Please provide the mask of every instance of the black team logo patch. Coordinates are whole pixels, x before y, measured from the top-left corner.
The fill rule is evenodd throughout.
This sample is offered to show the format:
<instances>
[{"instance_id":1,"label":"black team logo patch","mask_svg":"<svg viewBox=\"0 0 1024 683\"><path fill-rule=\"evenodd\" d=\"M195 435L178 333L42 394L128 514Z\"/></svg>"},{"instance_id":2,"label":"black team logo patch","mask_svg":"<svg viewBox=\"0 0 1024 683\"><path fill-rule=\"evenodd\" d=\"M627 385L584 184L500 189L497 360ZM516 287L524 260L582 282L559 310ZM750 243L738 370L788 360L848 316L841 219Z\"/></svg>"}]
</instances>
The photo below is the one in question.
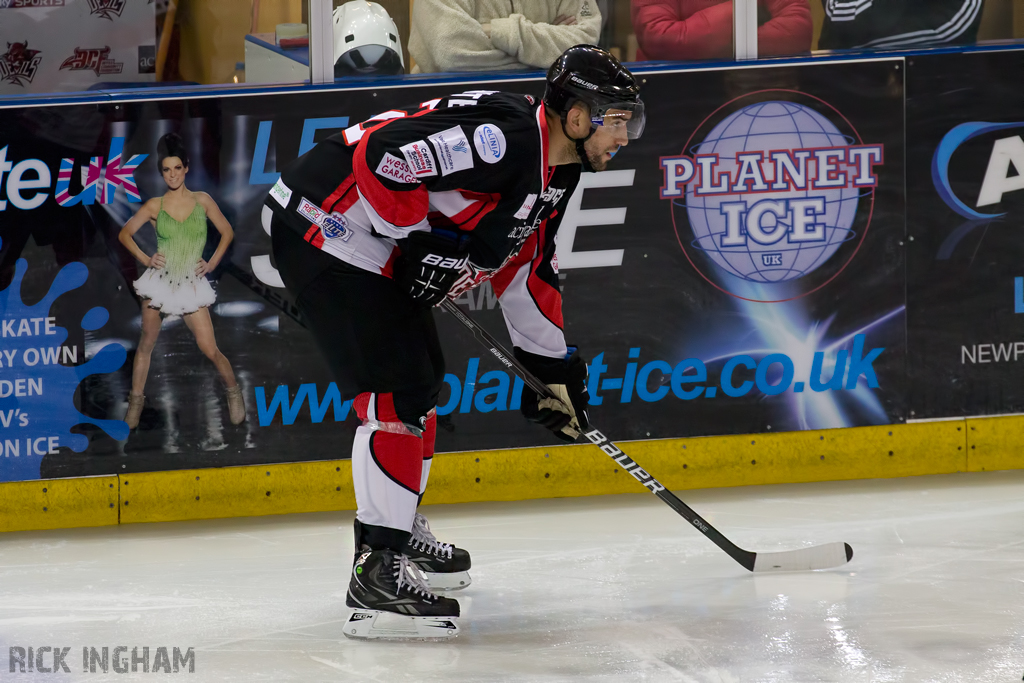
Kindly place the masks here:
<instances>
[{"instance_id":1,"label":"black team logo patch","mask_svg":"<svg viewBox=\"0 0 1024 683\"><path fill-rule=\"evenodd\" d=\"M84 48L76 47L73 55L65 60L60 67L61 70L68 69L72 71L93 70L97 75L120 74L123 69L123 62L118 62L108 57L112 48L107 46L103 48Z\"/></svg>"},{"instance_id":2,"label":"black team logo patch","mask_svg":"<svg viewBox=\"0 0 1024 683\"><path fill-rule=\"evenodd\" d=\"M126 4L126 0L88 0L91 11L90 13L112 21L116 17L120 17Z\"/></svg>"},{"instance_id":3,"label":"black team logo patch","mask_svg":"<svg viewBox=\"0 0 1024 683\"><path fill-rule=\"evenodd\" d=\"M40 51L29 49L26 42L7 43L7 52L0 56L0 82L6 81L16 85L23 86L34 79L41 61Z\"/></svg>"}]
</instances>

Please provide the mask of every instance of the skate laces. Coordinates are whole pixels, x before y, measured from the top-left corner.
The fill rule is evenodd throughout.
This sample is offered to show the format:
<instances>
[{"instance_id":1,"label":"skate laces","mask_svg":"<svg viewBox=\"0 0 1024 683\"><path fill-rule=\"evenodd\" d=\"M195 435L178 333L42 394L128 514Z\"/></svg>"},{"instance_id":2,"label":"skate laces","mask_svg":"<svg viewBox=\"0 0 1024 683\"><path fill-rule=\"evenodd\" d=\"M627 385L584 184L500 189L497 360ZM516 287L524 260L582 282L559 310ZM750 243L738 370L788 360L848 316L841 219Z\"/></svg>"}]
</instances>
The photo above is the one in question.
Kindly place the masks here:
<instances>
[{"instance_id":1,"label":"skate laces","mask_svg":"<svg viewBox=\"0 0 1024 683\"><path fill-rule=\"evenodd\" d=\"M419 595L429 600L436 600L438 597L430 589L423 575L405 554L395 554L394 568L396 572L397 591L401 591L404 585L415 594Z\"/></svg>"},{"instance_id":2,"label":"skate laces","mask_svg":"<svg viewBox=\"0 0 1024 683\"><path fill-rule=\"evenodd\" d=\"M428 520L421 514L417 513L414 520L410 542L414 549L428 552L436 556L452 559L453 544L439 542L430 530Z\"/></svg>"}]
</instances>

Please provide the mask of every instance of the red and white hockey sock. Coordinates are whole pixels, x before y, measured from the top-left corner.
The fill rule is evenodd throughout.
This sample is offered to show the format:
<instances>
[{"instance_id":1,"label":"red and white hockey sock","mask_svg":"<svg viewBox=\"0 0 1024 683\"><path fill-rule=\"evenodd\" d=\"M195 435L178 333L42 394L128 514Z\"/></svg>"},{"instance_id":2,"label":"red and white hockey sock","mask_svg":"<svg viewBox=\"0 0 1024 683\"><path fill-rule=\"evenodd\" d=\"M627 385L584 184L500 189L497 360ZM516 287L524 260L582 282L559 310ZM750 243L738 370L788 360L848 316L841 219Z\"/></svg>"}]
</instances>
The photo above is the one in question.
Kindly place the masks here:
<instances>
[{"instance_id":1,"label":"red and white hockey sock","mask_svg":"<svg viewBox=\"0 0 1024 683\"><path fill-rule=\"evenodd\" d=\"M424 439L413 434L399 419L395 411L391 393L381 394L364 393L357 396L352 404L363 424L357 429L352 452L352 472L357 505L357 517L362 524L396 529L407 533L411 531L422 483Z\"/></svg>"}]
</instances>

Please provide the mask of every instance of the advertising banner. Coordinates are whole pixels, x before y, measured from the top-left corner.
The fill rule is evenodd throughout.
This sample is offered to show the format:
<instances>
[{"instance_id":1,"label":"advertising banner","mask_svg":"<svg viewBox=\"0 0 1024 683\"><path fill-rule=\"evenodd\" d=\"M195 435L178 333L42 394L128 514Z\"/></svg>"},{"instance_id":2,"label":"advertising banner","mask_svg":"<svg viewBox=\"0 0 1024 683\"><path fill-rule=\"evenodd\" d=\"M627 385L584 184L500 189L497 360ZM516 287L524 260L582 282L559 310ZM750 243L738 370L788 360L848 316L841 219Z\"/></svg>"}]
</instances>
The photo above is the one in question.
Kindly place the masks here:
<instances>
[{"instance_id":1,"label":"advertising banner","mask_svg":"<svg viewBox=\"0 0 1024 683\"><path fill-rule=\"evenodd\" d=\"M106 83L140 83L155 81L156 42L155 3L151 0L0 0L0 96L89 90Z\"/></svg>"},{"instance_id":2,"label":"advertising banner","mask_svg":"<svg viewBox=\"0 0 1024 683\"><path fill-rule=\"evenodd\" d=\"M0 480L348 457L356 422L347 397L340 395L280 280L260 218L263 199L285 165L324 139L379 112L453 92L491 88L541 96L542 79L146 101L0 110L0 329L5 337L0 363ZM591 414L605 432L621 440L889 424L905 419L903 63L902 59L733 70L642 74L649 121L643 137L620 150L608 172L585 175L560 225L557 258L567 339L590 361ZM118 239L121 228L149 198L161 197L167 188L156 162L156 142L169 131L181 135L190 157L186 187L208 193L235 232L227 255L208 277L217 295L209 311L217 348L198 344L193 320L166 315L155 341L142 339L140 307L132 285L145 271ZM437 311L447 370L438 410L438 452L544 445L555 439L518 413L522 385L449 317ZM500 338L508 338L495 294L488 284L462 295L456 302ZM141 343L153 343L140 425L130 432L123 420ZM230 424L216 350L230 363L249 411L246 423ZM145 255L157 252L157 234L148 222L134 236ZM220 229L208 222L204 259L215 253Z\"/></svg>"},{"instance_id":3,"label":"advertising banner","mask_svg":"<svg viewBox=\"0 0 1024 683\"><path fill-rule=\"evenodd\" d=\"M909 59L907 114L908 173L908 359L910 418L919 419L1023 412L1024 403L1024 268L1019 257L1020 225L1024 212L1024 96L1015 75L1024 65L1024 52L1010 51L923 56Z\"/></svg>"}]
</instances>

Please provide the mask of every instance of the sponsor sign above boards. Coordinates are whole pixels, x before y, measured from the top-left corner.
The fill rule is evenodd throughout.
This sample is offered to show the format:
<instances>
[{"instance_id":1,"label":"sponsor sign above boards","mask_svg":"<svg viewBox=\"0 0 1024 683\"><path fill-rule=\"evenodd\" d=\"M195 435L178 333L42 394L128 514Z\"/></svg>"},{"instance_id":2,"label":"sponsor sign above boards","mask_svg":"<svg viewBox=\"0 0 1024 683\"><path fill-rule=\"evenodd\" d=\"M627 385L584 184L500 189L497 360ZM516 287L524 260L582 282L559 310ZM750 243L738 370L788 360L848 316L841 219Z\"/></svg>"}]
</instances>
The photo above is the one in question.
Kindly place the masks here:
<instances>
[{"instance_id":1,"label":"sponsor sign above boards","mask_svg":"<svg viewBox=\"0 0 1024 683\"><path fill-rule=\"evenodd\" d=\"M267 193L287 205L292 191L279 182L280 169L331 134L364 135L359 123L377 114L472 87L500 87L533 99L544 91L541 79L490 84L354 90L97 105L0 110L0 301L14 356L0 356L0 480L347 457L356 422L348 398L340 394L275 270L261 209ZM612 439L661 438L887 424L905 419L903 127L903 59L751 69L643 74L648 123L644 136L621 149L607 172L584 175L562 218L555 261L562 292L566 337L590 362L591 415ZM130 433L123 420L140 336L140 308L131 285L144 271L118 240L118 232L143 202L166 191L156 159L156 140L170 131L182 135L190 158L186 186L209 193L235 231L234 243L211 276L218 297L210 312L219 348L231 362L249 410L248 422L231 426L219 378L181 318L165 317L153 353L140 425ZM446 315L436 313L448 367L439 403L439 452L541 445L556 441L518 413L523 385ZM483 124L473 129L445 129L388 157L378 173L413 179L499 161L508 149L500 124ZM507 338L498 300L487 282L456 301L499 338ZM525 239L536 202L557 202L559 196L528 196L509 229ZM331 214L310 214L327 242L344 241L351 230ZM145 254L156 251L156 233L145 224L135 236ZM204 256L214 253L218 232L209 226Z\"/></svg>"},{"instance_id":2,"label":"sponsor sign above boards","mask_svg":"<svg viewBox=\"0 0 1024 683\"><path fill-rule=\"evenodd\" d=\"M909 395L914 419L1024 412L1024 265L1020 260L1021 224L1024 219L1024 96L1016 76L1024 66L1024 54L1018 50L950 55L915 56L907 61L910 68L907 104L908 168L908 351Z\"/></svg>"},{"instance_id":3,"label":"sponsor sign above boards","mask_svg":"<svg viewBox=\"0 0 1024 683\"><path fill-rule=\"evenodd\" d=\"M135 0L0 0L0 96L90 90L109 83L141 83L155 80L155 3Z\"/></svg>"}]
</instances>

